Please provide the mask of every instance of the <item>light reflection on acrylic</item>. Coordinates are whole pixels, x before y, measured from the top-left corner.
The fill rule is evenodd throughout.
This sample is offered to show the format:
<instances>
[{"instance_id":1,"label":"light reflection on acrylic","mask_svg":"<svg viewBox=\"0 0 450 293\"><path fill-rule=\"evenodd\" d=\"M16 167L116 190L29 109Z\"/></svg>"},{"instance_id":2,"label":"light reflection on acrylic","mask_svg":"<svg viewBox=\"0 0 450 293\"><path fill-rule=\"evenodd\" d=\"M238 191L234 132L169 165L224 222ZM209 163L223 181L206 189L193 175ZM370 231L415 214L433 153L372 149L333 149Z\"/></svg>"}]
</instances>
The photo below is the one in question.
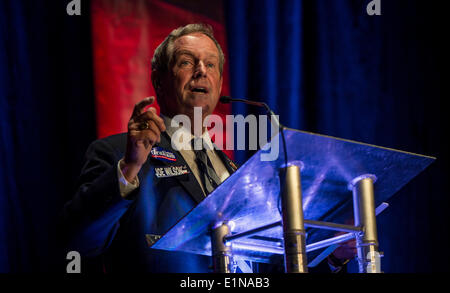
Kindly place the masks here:
<instances>
[{"instance_id":1,"label":"light reflection on acrylic","mask_svg":"<svg viewBox=\"0 0 450 293\"><path fill-rule=\"evenodd\" d=\"M344 209L336 209L343 203L351 200L351 193L346 186L352 179L364 174L374 174L378 179L375 184L376 205L388 199L432 162L434 158L316 134L288 129L285 133L289 161L303 161L304 167L301 174L304 204L304 215L306 220L344 221L352 218L352 214ZM258 153L252 157L157 242L151 247L159 249L184 251L207 255L211 255L209 233L211 225L217 222L232 220L235 224L232 234L239 233L281 221L279 206L280 185L278 171L283 162L283 148L280 148L280 159L270 162L260 162ZM241 249L245 246L259 245L266 250L272 248L279 252L282 236L282 227L276 227L238 241ZM270 258L271 252L248 252L248 259L262 261L263 257ZM308 232L307 242L323 240L322 235L314 230ZM331 211L332 218L327 218Z\"/></svg>"}]
</instances>

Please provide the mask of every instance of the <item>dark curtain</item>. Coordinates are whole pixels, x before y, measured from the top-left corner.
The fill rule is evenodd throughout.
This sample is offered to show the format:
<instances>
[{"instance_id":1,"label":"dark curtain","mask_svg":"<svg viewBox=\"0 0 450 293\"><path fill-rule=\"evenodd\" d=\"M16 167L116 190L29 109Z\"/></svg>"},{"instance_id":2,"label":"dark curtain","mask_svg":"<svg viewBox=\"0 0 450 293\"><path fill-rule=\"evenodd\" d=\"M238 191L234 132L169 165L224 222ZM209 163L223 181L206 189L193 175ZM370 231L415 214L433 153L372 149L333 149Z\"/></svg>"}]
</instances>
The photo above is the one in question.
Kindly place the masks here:
<instances>
[{"instance_id":1,"label":"dark curtain","mask_svg":"<svg viewBox=\"0 0 450 293\"><path fill-rule=\"evenodd\" d=\"M87 7L82 7L82 16L67 16L66 11L67 1L31 1L0 1L0 272L54 271L57 264L65 260L65 256L57 255L59 246L56 231L56 225L59 213L65 200L71 197L74 191L75 181L81 167L81 160L89 142L96 138L95 128L89 17Z\"/></svg>"},{"instance_id":2,"label":"dark curtain","mask_svg":"<svg viewBox=\"0 0 450 293\"><path fill-rule=\"evenodd\" d=\"M366 12L367 0L344 0L288 1L263 0L247 1L227 1L227 13L231 92L233 96L265 101L280 115L281 122L289 127L437 157L437 161L400 191L388 202L392 205L378 217L380 248L387 255L382 260L382 269L387 272L419 272L448 271L449 255L441 248L449 239L449 232L446 226L449 201L446 190L446 181L449 177L448 141L445 137L448 132L449 119L444 106L444 98L449 96L444 83L444 63L447 59L444 47L446 32L446 10L441 2L429 2L417 0L382 0L382 16L368 16ZM254 110L235 104L233 113L249 113ZM239 153L237 159L243 161L247 156Z\"/></svg>"},{"instance_id":3,"label":"dark curtain","mask_svg":"<svg viewBox=\"0 0 450 293\"><path fill-rule=\"evenodd\" d=\"M378 218L381 250L386 253L381 265L385 272L419 272L448 271L449 254L444 251L450 235L446 226L449 202L445 186L449 176L448 144L446 137L449 121L443 98L449 96L444 81L446 54L446 10L441 2L414 0L382 0L382 16L367 16L365 11L368 0L319 0L313 1L225 0L228 28L230 79L233 96L264 100L279 114L283 124L295 128L438 157L435 163L396 194L390 201L391 206ZM96 138L89 13L87 1L82 1L82 16L68 16L66 12L67 1L16 1L0 1L0 272L53 271L64 261L64 255L59 255L56 228L58 214L64 202L72 196L75 182L81 167L81 159L88 144ZM251 110L235 104L234 113L244 114ZM240 154L237 158L242 162L247 154Z\"/></svg>"}]
</instances>

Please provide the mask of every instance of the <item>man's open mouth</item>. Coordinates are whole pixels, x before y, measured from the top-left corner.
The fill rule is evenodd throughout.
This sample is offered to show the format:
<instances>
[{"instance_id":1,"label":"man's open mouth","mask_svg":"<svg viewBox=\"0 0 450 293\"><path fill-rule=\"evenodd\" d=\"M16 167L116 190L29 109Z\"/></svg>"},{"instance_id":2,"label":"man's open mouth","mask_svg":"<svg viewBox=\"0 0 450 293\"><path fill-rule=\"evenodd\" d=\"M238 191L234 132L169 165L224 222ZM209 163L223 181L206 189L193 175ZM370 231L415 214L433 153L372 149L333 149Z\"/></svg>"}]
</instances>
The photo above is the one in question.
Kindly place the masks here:
<instances>
[{"instance_id":1,"label":"man's open mouth","mask_svg":"<svg viewBox=\"0 0 450 293\"><path fill-rule=\"evenodd\" d=\"M204 87L195 87L191 89L192 92L199 93L204 93L204 94L208 93L208 90Z\"/></svg>"}]
</instances>

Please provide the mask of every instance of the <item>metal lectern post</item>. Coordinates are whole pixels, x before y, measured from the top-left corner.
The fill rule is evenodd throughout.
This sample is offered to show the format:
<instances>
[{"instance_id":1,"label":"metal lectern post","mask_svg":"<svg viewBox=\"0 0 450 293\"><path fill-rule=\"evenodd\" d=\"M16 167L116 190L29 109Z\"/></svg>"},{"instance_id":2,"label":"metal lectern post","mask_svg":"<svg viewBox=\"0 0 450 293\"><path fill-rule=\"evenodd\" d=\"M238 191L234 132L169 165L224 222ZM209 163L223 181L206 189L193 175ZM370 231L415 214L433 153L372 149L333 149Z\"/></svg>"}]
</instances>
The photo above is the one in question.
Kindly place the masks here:
<instances>
[{"instance_id":1,"label":"metal lectern post","mask_svg":"<svg viewBox=\"0 0 450 293\"><path fill-rule=\"evenodd\" d=\"M373 175L364 175L356 178L352 181L351 186L353 190L353 201L355 226L363 227L363 233L357 234L357 252L359 268L359 273L380 273L380 255L378 251L378 242L375 207L374 192L374 183L377 178Z\"/></svg>"},{"instance_id":2,"label":"metal lectern post","mask_svg":"<svg viewBox=\"0 0 450 293\"><path fill-rule=\"evenodd\" d=\"M380 272L377 231L374 203L386 201L433 162L435 158L292 129L284 129L286 153L289 153L289 165L283 166L286 160L262 161L261 155L266 152L263 148L250 158L236 171L183 217L155 243L152 239L152 235L146 235L150 248L214 256L215 272L234 271L235 264L231 254L241 260L270 263L284 254L286 272L307 272L306 250L318 249L356 237L361 271ZM308 235L309 246L305 245L305 227L315 228L352 233L327 239L329 232L319 230ZM349 200L353 191L355 210L355 227L345 223L353 217ZM306 204L302 210L302 196ZM232 229L228 228L226 220L232 225ZM280 216L280 202L283 208Z\"/></svg>"},{"instance_id":3,"label":"metal lectern post","mask_svg":"<svg viewBox=\"0 0 450 293\"><path fill-rule=\"evenodd\" d=\"M280 177L282 209L282 215L283 231L285 254L285 271L288 273L307 273L306 244L302 200L302 196L300 176L300 167L291 165L280 170Z\"/></svg>"},{"instance_id":4,"label":"metal lectern post","mask_svg":"<svg viewBox=\"0 0 450 293\"><path fill-rule=\"evenodd\" d=\"M225 237L230 234L230 229L226 222L223 222L213 228L211 236L212 253L213 263L213 269L214 273L231 273L232 259L231 246L225 244Z\"/></svg>"}]
</instances>

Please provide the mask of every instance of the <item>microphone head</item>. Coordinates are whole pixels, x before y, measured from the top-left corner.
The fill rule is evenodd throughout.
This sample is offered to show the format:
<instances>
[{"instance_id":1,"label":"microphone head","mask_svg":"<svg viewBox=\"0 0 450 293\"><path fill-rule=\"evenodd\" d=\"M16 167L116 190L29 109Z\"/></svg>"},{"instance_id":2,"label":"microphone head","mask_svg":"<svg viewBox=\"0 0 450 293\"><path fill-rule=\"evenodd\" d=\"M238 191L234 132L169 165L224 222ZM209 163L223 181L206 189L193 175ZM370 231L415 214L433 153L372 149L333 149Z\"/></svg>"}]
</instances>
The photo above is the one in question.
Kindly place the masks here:
<instances>
[{"instance_id":1,"label":"microphone head","mask_svg":"<svg viewBox=\"0 0 450 293\"><path fill-rule=\"evenodd\" d=\"M221 96L219 100L220 102L226 104L231 102L232 100L232 98L228 96Z\"/></svg>"}]
</instances>

